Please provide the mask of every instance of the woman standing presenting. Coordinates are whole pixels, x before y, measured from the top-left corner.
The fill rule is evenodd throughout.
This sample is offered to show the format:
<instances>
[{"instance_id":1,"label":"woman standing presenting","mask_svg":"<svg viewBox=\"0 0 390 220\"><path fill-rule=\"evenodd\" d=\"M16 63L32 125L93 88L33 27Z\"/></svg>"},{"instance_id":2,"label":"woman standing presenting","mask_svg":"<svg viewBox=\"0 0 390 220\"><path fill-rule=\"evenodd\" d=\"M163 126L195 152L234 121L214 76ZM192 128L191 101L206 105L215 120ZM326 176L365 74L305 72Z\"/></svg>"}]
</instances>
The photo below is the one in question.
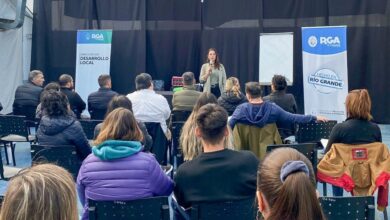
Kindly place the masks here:
<instances>
[{"instance_id":1,"label":"woman standing presenting","mask_svg":"<svg viewBox=\"0 0 390 220\"><path fill-rule=\"evenodd\" d=\"M200 82L204 84L203 91L206 92L210 92L213 94L218 98L224 91L225 86L226 82L226 75L224 66L220 63L216 49L212 48L208 49L208 53L206 61L207 63L203 64L201 68L200 78Z\"/></svg>"}]
</instances>

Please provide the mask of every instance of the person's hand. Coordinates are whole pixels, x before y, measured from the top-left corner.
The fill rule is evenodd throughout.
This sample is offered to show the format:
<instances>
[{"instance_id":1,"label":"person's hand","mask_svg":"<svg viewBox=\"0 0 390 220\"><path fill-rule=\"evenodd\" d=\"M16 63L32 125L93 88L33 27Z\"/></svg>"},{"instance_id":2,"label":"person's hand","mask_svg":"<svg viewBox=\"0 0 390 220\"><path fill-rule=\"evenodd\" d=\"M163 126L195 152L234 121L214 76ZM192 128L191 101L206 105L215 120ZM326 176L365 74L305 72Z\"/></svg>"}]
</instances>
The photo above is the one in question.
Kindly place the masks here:
<instances>
[{"instance_id":1,"label":"person's hand","mask_svg":"<svg viewBox=\"0 0 390 220\"><path fill-rule=\"evenodd\" d=\"M316 120L320 122L327 122L328 120L326 117L322 116L316 116Z\"/></svg>"}]
</instances>

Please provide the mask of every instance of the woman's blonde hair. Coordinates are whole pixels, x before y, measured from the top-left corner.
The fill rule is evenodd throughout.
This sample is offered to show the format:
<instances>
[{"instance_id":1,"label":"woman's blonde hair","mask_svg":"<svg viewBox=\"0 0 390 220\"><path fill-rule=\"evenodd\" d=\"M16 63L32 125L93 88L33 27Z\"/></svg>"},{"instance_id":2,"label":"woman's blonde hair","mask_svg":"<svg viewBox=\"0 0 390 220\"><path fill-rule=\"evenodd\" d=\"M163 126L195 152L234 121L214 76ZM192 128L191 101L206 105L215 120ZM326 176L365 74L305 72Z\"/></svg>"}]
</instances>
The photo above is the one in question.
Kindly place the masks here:
<instances>
[{"instance_id":1,"label":"woman's blonde hair","mask_svg":"<svg viewBox=\"0 0 390 220\"><path fill-rule=\"evenodd\" d=\"M346 104L347 117L350 118L359 119L363 119L368 121L372 119L371 110L371 100L368 91L365 89L359 89L355 90L351 90L347 96L345 106Z\"/></svg>"},{"instance_id":2,"label":"woman's blonde hair","mask_svg":"<svg viewBox=\"0 0 390 220\"><path fill-rule=\"evenodd\" d=\"M193 159L203 152L202 145L200 139L195 136L196 119L199 109L206 104L211 103L217 104L217 99L212 93L206 92L199 97L194 107L192 112L187 120L184 125L181 132L180 139L180 143L184 158L185 162ZM229 148L233 148L232 134L231 130L229 128L229 138L225 138L225 147Z\"/></svg>"},{"instance_id":3,"label":"woman's blonde hair","mask_svg":"<svg viewBox=\"0 0 390 220\"><path fill-rule=\"evenodd\" d=\"M140 129L137 124L137 122L130 110L120 107L115 109L107 115L102 125L102 128L98 136L94 142L95 145L98 145L102 143L107 140L122 140L143 141L143 135Z\"/></svg>"},{"instance_id":4,"label":"woman's blonde hair","mask_svg":"<svg viewBox=\"0 0 390 220\"><path fill-rule=\"evenodd\" d=\"M75 185L73 178L69 172L58 166L51 164L41 164L22 170L14 177L10 181L8 187L2 206L0 214L0 219L3 220L74 220L79 220Z\"/></svg>"},{"instance_id":5,"label":"woman's blonde hair","mask_svg":"<svg viewBox=\"0 0 390 220\"><path fill-rule=\"evenodd\" d=\"M239 80L235 77L230 77L226 80L225 91L227 92L231 92L237 97L239 97L241 92L240 91L240 87Z\"/></svg>"}]
</instances>

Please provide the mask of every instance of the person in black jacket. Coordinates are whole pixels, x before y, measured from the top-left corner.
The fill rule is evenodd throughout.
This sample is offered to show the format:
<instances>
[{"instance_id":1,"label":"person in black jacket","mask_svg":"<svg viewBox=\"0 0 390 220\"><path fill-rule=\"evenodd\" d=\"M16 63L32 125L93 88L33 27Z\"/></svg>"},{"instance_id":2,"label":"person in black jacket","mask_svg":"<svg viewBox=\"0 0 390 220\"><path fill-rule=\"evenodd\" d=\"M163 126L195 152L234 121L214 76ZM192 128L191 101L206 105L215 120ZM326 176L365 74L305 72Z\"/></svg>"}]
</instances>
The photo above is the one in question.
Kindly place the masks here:
<instances>
[{"instance_id":1,"label":"person in black jacket","mask_svg":"<svg viewBox=\"0 0 390 220\"><path fill-rule=\"evenodd\" d=\"M67 96L72 111L74 112L78 119L80 119L82 111L86 108L86 104L79 95L79 94L74 91L74 82L72 76L71 76L67 74L62 74L59 79L59 83L61 87L61 91Z\"/></svg>"},{"instance_id":2,"label":"person in black jacket","mask_svg":"<svg viewBox=\"0 0 390 220\"><path fill-rule=\"evenodd\" d=\"M110 101L114 96L119 95L115 91L111 90L112 86L111 79L110 75L104 74L103 74L99 76L98 81L100 87L98 91L91 93L88 97L88 110L91 116L91 119L95 119L100 120L104 119L104 116L107 111L107 106Z\"/></svg>"},{"instance_id":3,"label":"person in black jacket","mask_svg":"<svg viewBox=\"0 0 390 220\"><path fill-rule=\"evenodd\" d=\"M59 91L49 90L44 93L42 97L42 108L44 112L37 131L37 137L39 144L46 145L74 145L81 160L83 160L91 153L91 149L85 134L81 126L80 122L70 115L69 103L66 95Z\"/></svg>"},{"instance_id":4,"label":"person in black jacket","mask_svg":"<svg viewBox=\"0 0 390 220\"><path fill-rule=\"evenodd\" d=\"M287 85L287 81L285 77L281 75L274 75L272 79L272 81L271 88L272 92L270 95L263 97L264 102L265 101L269 101L273 102L284 110L293 114L297 114L297 107L295 99L293 95L288 93L286 93ZM283 126L277 123L277 126L282 139L284 139L290 136L294 135L295 125L293 124Z\"/></svg>"},{"instance_id":5,"label":"person in black jacket","mask_svg":"<svg viewBox=\"0 0 390 220\"><path fill-rule=\"evenodd\" d=\"M240 91L240 87L239 80L235 77L231 77L226 80L226 83L225 90L222 94L218 99L218 104L223 107L227 111L229 116L232 115L237 106L248 101L245 95Z\"/></svg>"},{"instance_id":6,"label":"person in black jacket","mask_svg":"<svg viewBox=\"0 0 390 220\"><path fill-rule=\"evenodd\" d=\"M34 70L29 73L29 77L28 82L23 85L19 86L16 90L15 95L15 99L13 105L13 115L24 115L29 118L35 118L35 111L40 101L40 95L42 91L42 86L44 82L44 76L42 72L38 70Z\"/></svg>"}]
</instances>

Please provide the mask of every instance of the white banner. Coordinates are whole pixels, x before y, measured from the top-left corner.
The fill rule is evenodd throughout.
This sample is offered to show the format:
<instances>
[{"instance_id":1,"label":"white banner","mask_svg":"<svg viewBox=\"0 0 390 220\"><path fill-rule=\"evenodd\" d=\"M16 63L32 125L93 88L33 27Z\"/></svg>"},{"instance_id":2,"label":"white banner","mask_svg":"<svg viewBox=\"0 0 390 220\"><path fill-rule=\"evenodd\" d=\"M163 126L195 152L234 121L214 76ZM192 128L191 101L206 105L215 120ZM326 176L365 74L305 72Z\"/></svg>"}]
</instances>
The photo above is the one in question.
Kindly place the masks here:
<instances>
[{"instance_id":1,"label":"white banner","mask_svg":"<svg viewBox=\"0 0 390 220\"><path fill-rule=\"evenodd\" d=\"M87 103L87 98L89 94L98 90L99 86L97 81L100 74L109 74L110 70L110 63L112 34L112 30L79 30L77 33L77 43L76 66L76 70L75 89L82 99Z\"/></svg>"},{"instance_id":2,"label":"white banner","mask_svg":"<svg viewBox=\"0 0 390 220\"><path fill-rule=\"evenodd\" d=\"M347 58L346 26L339 26L335 27L302 27L302 46L303 70L304 100L305 114L320 115L325 116L332 120L342 121L346 119L345 105L344 107L345 99L348 93L348 81Z\"/></svg>"}]
</instances>

